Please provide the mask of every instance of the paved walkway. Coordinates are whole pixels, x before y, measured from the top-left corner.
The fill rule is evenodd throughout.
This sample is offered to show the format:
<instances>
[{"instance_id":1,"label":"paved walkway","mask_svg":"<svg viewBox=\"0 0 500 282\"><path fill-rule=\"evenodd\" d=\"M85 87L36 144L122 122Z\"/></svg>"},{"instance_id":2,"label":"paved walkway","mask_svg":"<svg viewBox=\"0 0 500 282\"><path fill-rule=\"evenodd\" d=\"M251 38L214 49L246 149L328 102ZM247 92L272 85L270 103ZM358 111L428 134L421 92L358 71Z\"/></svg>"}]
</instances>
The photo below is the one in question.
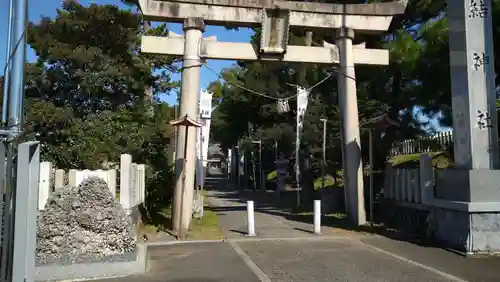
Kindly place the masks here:
<instances>
[{"instance_id":1,"label":"paved walkway","mask_svg":"<svg viewBox=\"0 0 500 282\"><path fill-rule=\"evenodd\" d=\"M111 282L247 282L328 282L332 281L347 282L383 281L388 282L411 281L419 282L423 281L443 282L447 281L494 282L500 281L500 258L466 258L442 249L425 247L376 235L355 235L332 228L324 228L325 235L318 236L310 233L312 227L307 221L296 222L283 215L283 210L265 204L257 205L255 215L257 236L253 237L244 236L246 229L246 209L245 205L248 195L237 193L228 189L216 189L209 193L210 201L217 213L227 238L225 242L206 242L172 243L160 246L149 246L148 251L148 275L104 280Z\"/></svg>"},{"instance_id":2,"label":"paved walkway","mask_svg":"<svg viewBox=\"0 0 500 282\"><path fill-rule=\"evenodd\" d=\"M301 220L290 220L297 217L293 215L288 211L277 207L270 202L275 200L268 200L276 196L271 192L236 191L223 186L228 182L223 180L217 183L216 180L212 180L214 185L220 185L215 189L207 191L211 207L217 214L223 232L227 239L240 238L247 234L247 213L246 200L254 200L255 209L254 218L255 224L255 230L259 238L276 238L307 237L318 236L313 234L312 215L301 216ZM356 237L355 233L336 228L323 226L321 231L325 235L345 235L350 234Z\"/></svg>"},{"instance_id":3,"label":"paved walkway","mask_svg":"<svg viewBox=\"0 0 500 282\"><path fill-rule=\"evenodd\" d=\"M347 237L325 237L318 237L287 239L265 238L248 238L232 239L227 242L191 243L149 247L148 275L101 280L111 282L258 282L328 282L332 281L347 282L364 282L368 281L393 282L407 281L422 282L468 281L473 282L497 282L500 278L500 259L468 259L442 250L425 248L376 236L359 239L351 239Z\"/></svg>"}]
</instances>

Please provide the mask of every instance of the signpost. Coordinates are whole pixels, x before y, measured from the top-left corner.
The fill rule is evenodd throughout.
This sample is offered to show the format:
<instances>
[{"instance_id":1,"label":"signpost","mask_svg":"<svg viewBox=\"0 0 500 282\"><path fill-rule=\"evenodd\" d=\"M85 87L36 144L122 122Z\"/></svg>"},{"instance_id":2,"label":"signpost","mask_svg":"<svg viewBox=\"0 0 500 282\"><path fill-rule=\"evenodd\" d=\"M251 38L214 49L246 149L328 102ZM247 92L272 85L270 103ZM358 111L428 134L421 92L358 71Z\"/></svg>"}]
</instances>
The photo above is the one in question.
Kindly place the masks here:
<instances>
[{"instance_id":1,"label":"signpost","mask_svg":"<svg viewBox=\"0 0 500 282\"><path fill-rule=\"evenodd\" d=\"M390 26L393 16L404 13L407 1L365 4L337 4L271 0L254 1L250 0L231 1L227 0L176 0L170 1L140 0L139 4L145 20L154 20L170 22L184 22L185 38L142 36L142 52L179 56L184 56L184 65L181 92L181 115L185 114L190 106L190 101L196 98L199 90L199 69L201 65L201 59L214 59L251 61L262 60L286 62L321 64L340 64L338 81L339 85L340 108L343 122L343 136L345 156L345 188L349 194L348 215L355 225L362 225L366 223L364 204L362 176L362 166L354 64L377 65L387 65L389 61L389 54L387 50L353 47L352 42L355 34L375 34L385 32ZM202 38L204 24L237 27L261 27L262 35L259 46L254 46L250 43L218 42L212 39ZM337 36L336 45L325 43L323 47L299 46L288 45L288 32L291 27L306 29L310 31L329 31ZM194 174L194 166L187 166L187 174ZM177 143L183 144L184 135L179 134ZM193 182L190 177L186 187L193 187ZM189 147L194 148L196 144L187 142Z\"/></svg>"}]
</instances>

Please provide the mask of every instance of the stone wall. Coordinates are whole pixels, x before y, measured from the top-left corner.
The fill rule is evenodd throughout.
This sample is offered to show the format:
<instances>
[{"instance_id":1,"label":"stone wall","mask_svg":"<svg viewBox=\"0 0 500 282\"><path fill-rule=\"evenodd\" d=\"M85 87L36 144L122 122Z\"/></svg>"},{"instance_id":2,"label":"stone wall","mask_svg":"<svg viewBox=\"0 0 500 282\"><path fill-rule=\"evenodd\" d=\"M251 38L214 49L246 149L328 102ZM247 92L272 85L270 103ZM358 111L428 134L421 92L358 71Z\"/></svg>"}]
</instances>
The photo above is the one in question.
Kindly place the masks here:
<instances>
[{"instance_id":1,"label":"stone wall","mask_svg":"<svg viewBox=\"0 0 500 282\"><path fill-rule=\"evenodd\" d=\"M36 260L38 264L71 264L91 261L102 260L103 258L124 255L135 252L136 242L132 222L119 202L113 197L106 183L101 179L93 177L84 180L79 186L56 190L50 197L44 210L39 214L37 226L37 247Z\"/></svg>"}]
</instances>

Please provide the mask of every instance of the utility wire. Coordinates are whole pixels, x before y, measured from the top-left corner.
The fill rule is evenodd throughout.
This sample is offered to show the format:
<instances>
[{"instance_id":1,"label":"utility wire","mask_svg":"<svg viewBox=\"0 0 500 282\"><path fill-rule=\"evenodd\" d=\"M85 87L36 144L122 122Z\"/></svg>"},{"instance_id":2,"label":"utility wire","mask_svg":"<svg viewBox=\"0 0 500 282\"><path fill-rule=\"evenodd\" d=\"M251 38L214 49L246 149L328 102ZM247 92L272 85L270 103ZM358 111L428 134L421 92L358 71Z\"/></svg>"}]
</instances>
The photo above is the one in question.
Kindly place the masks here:
<instances>
[{"instance_id":1,"label":"utility wire","mask_svg":"<svg viewBox=\"0 0 500 282\"><path fill-rule=\"evenodd\" d=\"M281 98L268 95L251 89L244 86L239 83L231 81L225 78L218 72L208 66L206 60L200 59L200 65L195 65L190 67L197 67L202 66L214 73L218 78L231 85L253 94L270 99L280 101L293 99L297 97L297 93L288 97L283 97ZM310 91L323 83L333 76L333 73L330 73L324 78L315 84L308 88L306 88L306 91ZM340 71L337 67L332 67L331 70L335 73L339 74L356 81L355 77L350 76L345 73ZM311 45L318 47L324 47L323 45L317 42L313 41ZM287 82L288 85L295 87L303 87L300 85L292 84ZM292 35L292 37L304 39L304 37ZM181 67L181 70L185 68L186 67Z\"/></svg>"},{"instance_id":2,"label":"utility wire","mask_svg":"<svg viewBox=\"0 0 500 282\"><path fill-rule=\"evenodd\" d=\"M14 48L10 54L4 66L4 72L5 74L10 65L15 54L16 54L17 50L19 47L24 38L24 36L26 33L26 28L21 35L17 40Z\"/></svg>"},{"instance_id":3,"label":"utility wire","mask_svg":"<svg viewBox=\"0 0 500 282\"><path fill-rule=\"evenodd\" d=\"M248 88L238 83L233 82L225 78L219 73L211 68L207 66L206 62L205 64L202 64L202 66L208 69L216 75L218 76L218 78L224 81L229 84L256 95L275 100L288 100L297 97L297 93L291 96L282 98L275 97L265 94L256 91ZM323 83L331 77L332 77L332 74L328 74L327 76L317 83L307 89L307 91L309 91ZM299 85L295 85L293 86L297 86Z\"/></svg>"},{"instance_id":4,"label":"utility wire","mask_svg":"<svg viewBox=\"0 0 500 282\"><path fill-rule=\"evenodd\" d=\"M202 64L202 66L206 68L218 76L218 78L224 81L229 84L256 95L275 100L280 100L280 98L273 97L266 94L261 93L245 87L246 86L243 86L238 83L232 82L227 79L226 79L219 73L211 68L206 65L208 64ZM288 99L292 98L297 95L292 96L287 98L281 98L284 99Z\"/></svg>"}]
</instances>

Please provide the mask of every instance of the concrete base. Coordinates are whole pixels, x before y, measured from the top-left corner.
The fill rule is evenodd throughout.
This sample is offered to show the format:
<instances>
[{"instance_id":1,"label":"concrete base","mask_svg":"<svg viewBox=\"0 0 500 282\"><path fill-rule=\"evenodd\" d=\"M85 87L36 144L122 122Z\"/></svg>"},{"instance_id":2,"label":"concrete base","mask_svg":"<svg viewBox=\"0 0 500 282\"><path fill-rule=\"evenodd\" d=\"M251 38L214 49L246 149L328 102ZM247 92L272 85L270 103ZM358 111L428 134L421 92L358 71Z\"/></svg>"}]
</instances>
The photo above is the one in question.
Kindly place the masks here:
<instances>
[{"instance_id":1,"label":"concrete base","mask_svg":"<svg viewBox=\"0 0 500 282\"><path fill-rule=\"evenodd\" d=\"M436 170L436 177L435 198L453 201L472 202L500 202L500 170L472 170L452 169Z\"/></svg>"},{"instance_id":2,"label":"concrete base","mask_svg":"<svg viewBox=\"0 0 500 282\"><path fill-rule=\"evenodd\" d=\"M36 281L50 281L73 280L90 280L102 278L108 278L142 274L146 274L147 248L145 245L137 245L137 248L135 252L128 254L121 255L119 260L114 257L104 261L103 260L96 262L69 264L60 263L62 264L36 265Z\"/></svg>"},{"instance_id":3,"label":"concrete base","mask_svg":"<svg viewBox=\"0 0 500 282\"><path fill-rule=\"evenodd\" d=\"M436 237L452 247L469 254L478 253L500 253L500 170L473 170L447 169L436 172L435 198L431 202L433 207L432 222L434 233Z\"/></svg>"},{"instance_id":4,"label":"concrete base","mask_svg":"<svg viewBox=\"0 0 500 282\"><path fill-rule=\"evenodd\" d=\"M494 213L472 213L460 211L436 208L434 212L435 225L434 228L436 238L445 242L448 246L468 254L483 253L500 253L500 212Z\"/></svg>"}]
</instances>

